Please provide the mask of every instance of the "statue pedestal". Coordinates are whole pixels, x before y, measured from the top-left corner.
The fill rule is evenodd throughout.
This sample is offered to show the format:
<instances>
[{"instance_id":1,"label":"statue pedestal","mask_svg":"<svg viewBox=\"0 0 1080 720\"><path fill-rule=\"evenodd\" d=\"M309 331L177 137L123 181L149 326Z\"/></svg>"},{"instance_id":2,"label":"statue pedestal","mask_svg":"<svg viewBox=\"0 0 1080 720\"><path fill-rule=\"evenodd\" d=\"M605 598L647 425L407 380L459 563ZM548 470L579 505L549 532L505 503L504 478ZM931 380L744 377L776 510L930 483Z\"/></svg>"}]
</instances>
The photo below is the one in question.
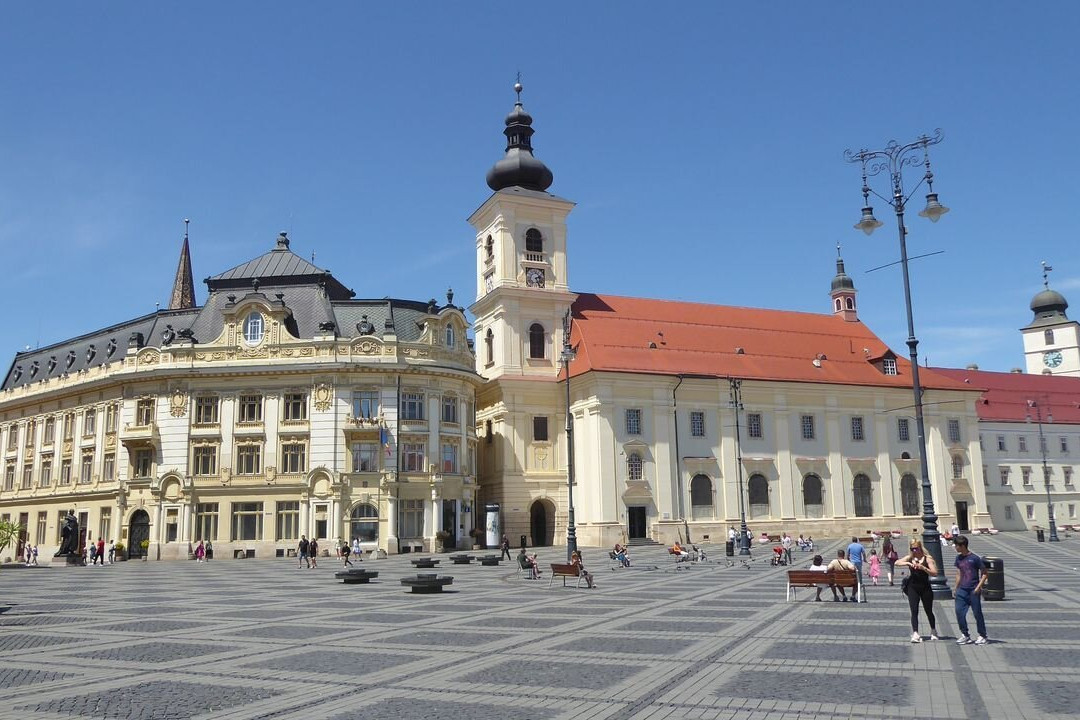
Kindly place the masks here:
<instances>
[{"instance_id":1,"label":"statue pedestal","mask_svg":"<svg viewBox=\"0 0 1080 720\"><path fill-rule=\"evenodd\" d=\"M53 560L50 565L53 567L83 567L83 558L76 554L68 554L61 556L54 556Z\"/></svg>"}]
</instances>

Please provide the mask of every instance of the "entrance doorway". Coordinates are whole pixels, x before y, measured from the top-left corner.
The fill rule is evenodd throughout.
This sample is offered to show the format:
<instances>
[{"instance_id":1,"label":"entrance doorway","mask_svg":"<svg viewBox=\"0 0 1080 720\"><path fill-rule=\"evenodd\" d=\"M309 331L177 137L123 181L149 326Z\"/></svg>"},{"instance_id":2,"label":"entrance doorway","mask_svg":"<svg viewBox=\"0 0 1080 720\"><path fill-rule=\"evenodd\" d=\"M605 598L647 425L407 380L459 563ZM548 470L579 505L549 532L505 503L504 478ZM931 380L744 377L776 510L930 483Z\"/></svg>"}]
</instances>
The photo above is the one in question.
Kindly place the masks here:
<instances>
[{"instance_id":1,"label":"entrance doorway","mask_svg":"<svg viewBox=\"0 0 1080 720\"><path fill-rule=\"evenodd\" d=\"M547 500L535 500L530 507L530 541L533 547L544 546L550 546L554 544L554 506Z\"/></svg>"},{"instance_id":2,"label":"entrance doorway","mask_svg":"<svg viewBox=\"0 0 1080 720\"><path fill-rule=\"evenodd\" d=\"M962 533L966 533L969 531L968 512L968 502L960 501L955 502L956 516L956 523Z\"/></svg>"},{"instance_id":3,"label":"entrance doorway","mask_svg":"<svg viewBox=\"0 0 1080 720\"><path fill-rule=\"evenodd\" d=\"M647 508L644 506L627 506L628 528L628 537L630 540L639 539L647 538Z\"/></svg>"},{"instance_id":4,"label":"entrance doorway","mask_svg":"<svg viewBox=\"0 0 1080 720\"><path fill-rule=\"evenodd\" d=\"M442 527L445 532L449 533L449 537L444 542L444 549L456 549L456 543L458 536L457 505L457 499L442 500Z\"/></svg>"},{"instance_id":5,"label":"entrance doorway","mask_svg":"<svg viewBox=\"0 0 1080 720\"><path fill-rule=\"evenodd\" d=\"M16 560L23 557L26 544L28 541L29 513L20 513L18 522L20 529L17 537L16 550Z\"/></svg>"},{"instance_id":6,"label":"entrance doorway","mask_svg":"<svg viewBox=\"0 0 1080 720\"><path fill-rule=\"evenodd\" d=\"M129 558L142 558L147 554L148 549L142 547L143 541L149 541L150 537L150 521L148 513L143 510L138 510L132 514L129 525L129 539L127 551Z\"/></svg>"}]
</instances>

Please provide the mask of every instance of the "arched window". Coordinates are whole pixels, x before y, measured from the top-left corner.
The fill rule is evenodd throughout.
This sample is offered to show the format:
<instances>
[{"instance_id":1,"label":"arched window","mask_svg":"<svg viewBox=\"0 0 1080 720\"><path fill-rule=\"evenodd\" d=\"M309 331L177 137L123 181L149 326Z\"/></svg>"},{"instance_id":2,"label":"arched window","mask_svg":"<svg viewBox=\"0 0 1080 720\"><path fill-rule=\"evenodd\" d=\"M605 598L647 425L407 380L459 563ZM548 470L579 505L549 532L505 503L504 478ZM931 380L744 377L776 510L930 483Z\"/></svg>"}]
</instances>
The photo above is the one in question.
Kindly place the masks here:
<instances>
[{"instance_id":1,"label":"arched window","mask_svg":"<svg viewBox=\"0 0 1080 720\"><path fill-rule=\"evenodd\" d=\"M906 474L901 477L900 486L901 502L903 515L908 516L916 516L920 514L919 509L919 488L915 477L910 474Z\"/></svg>"},{"instance_id":2,"label":"arched window","mask_svg":"<svg viewBox=\"0 0 1080 720\"><path fill-rule=\"evenodd\" d=\"M263 316L258 311L253 311L248 315L243 324L243 332L245 343L249 345L257 345L262 341L264 333L264 327Z\"/></svg>"},{"instance_id":3,"label":"arched window","mask_svg":"<svg viewBox=\"0 0 1080 720\"><path fill-rule=\"evenodd\" d=\"M714 515L712 485L710 478L703 474L697 474L691 479L690 486L691 518L695 520L702 519L711 519Z\"/></svg>"},{"instance_id":4,"label":"arched window","mask_svg":"<svg viewBox=\"0 0 1080 720\"><path fill-rule=\"evenodd\" d=\"M839 312L840 311L842 310L841 298L836 298L835 301L835 311Z\"/></svg>"},{"instance_id":5,"label":"arched window","mask_svg":"<svg viewBox=\"0 0 1080 720\"><path fill-rule=\"evenodd\" d=\"M487 259L493 259L494 249L493 239L491 235L487 235L485 242L485 254Z\"/></svg>"},{"instance_id":6,"label":"arched window","mask_svg":"<svg viewBox=\"0 0 1080 720\"><path fill-rule=\"evenodd\" d=\"M350 518L350 538L357 538L362 542L375 542L378 537L378 511L374 506L366 503L361 503L353 508Z\"/></svg>"},{"instance_id":7,"label":"arched window","mask_svg":"<svg viewBox=\"0 0 1080 720\"><path fill-rule=\"evenodd\" d=\"M488 328L485 334L485 350L486 364L491 365L494 361L494 350L493 345L494 341L492 329Z\"/></svg>"},{"instance_id":8,"label":"arched window","mask_svg":"<svg viewBox=\"0 0 1080 720\"><path fill-rule=\"evenodd\" d=\"M954 479L958 479L963 477L965 463L962 456L958 455L952 455L952 471Z\"/></svg>"},{"instance_id":9,"label":"arched window","mask_svg":"<svg viewBox=\"0 0 1080 720\"><path fill-rule=\"evenodd\" d=\"M534 323L529 328L528 334L529 336L529 357L533 359L543 359L545 356L545 331L543 326L538 323Z\"/></svg>"},{"instance_id":10,"label":"arched window","mask_svg":"<svg viewBox=\"0 0 1080 720\"><path fill-rule=\"evenodd\" d=\"M635 452L631 452L627 459L627 463L628 479L639 481L643 479L643 462L641 456Z\"/></svg>"},{"instance_id":11,"label":"arched window","mask_svg":"<svg viewBox=\"0 0 1080 720\"><path fill-rule=\"evenodd\" d=\"M873 513L873 506L871 484L869 477L864 474L857 474L853 481L853 489L855 517L870 517Z\"/></svg>"},{"instance_id":12,"label":"arched window","mask_svg":"<svg viewBox=\"0 0 1080 720\"><path fill-rule=\"evenodd\" d=\"M803 477L803 503L806 516L810 518L819 518L823 517L823 484L821 478L815 474L810 473Z\"/></svg>"},{"instance_id":13,"label":"arched window","mask_svg":"<svg viewBox=\"0 0 1080 720\"><path fill-rule=\"evenodd\" d=\"M454 325L448 324L445 329L445 343L448 348L453 348L455 343L455 334L453 326Z\"/></svg>"},{"instance_id":14,"label":"arched window","mask_svg":"<svg viewBox=\"0 0 1080 720\"><path fill-rule=\"evenodd\" d=\"M846 307L849 311L854 309L854 299L850 297L846 297Z\"/></svg>"},{"instance_id":15,"label":"arched window","mask_svg":"<svg viewBox=\"0 0 1080 720\"><path fill-rule=\"evenodd\" d=\"M526 243L526 251L532 253L543 253L543 237L539 230L531 227L526 233L525 237Z\"/></svg>"},{"instance_id":16,"label":"arched window","mask_svg":"<svg viewBox=\"0 0 1080 720\"><path fill-rule=\"evenodd\" d=\"M762 518L769 517L770 513L770 503L768 481L763 475L756 473L749 477L747 488L750 511L751 518Z\"/></svg>"},{"instance_id":17,"label":"arched window","mask_svg":"<svg viewBox=\"0 0 1080 720\"><path fill-rule=\"evenodd\" d=\"M1045 329L1044 332L1044 339L1046 345L1052 345L1054 342L1054 334L1053 329Z\"/></svg>"}]
</instances>

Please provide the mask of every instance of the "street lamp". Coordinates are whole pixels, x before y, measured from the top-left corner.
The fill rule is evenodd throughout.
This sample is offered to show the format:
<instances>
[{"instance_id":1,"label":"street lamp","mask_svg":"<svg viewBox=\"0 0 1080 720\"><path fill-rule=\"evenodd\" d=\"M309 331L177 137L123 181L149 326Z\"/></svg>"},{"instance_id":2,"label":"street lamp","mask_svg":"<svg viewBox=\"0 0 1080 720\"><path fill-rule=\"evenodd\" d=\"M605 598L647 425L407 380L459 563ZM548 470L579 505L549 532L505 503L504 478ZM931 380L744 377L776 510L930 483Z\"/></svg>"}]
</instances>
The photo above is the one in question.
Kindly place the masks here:
<instances>
[{"instance_id":1,"label":"street lamp","mask_svg":"<svg viewBox=\"0 0 1080 720\"><path fill-rule=\"evenodd\" d=\"M931 487L917 349L918 343L914 331L904 217L907 203L924 181L927 186L926 207L918 214L936 223L949 209L940 204L932 185L933 180L928 153L929 146L938 144L944 138L939 128L933 137L923 135L913 142L901 145L892 140L881 150L844 151L846 161L861 164L863 184L862 189L864 200L860 221L853 227L869 235L883 224L874 217L868 196L872 192L891 206L897 217L908 334L907 345L909 349L916 421L919 444L923 502L923 545L937 563L938 574L931 578L931 587L936 598L949 598L951 594L944 572L940 538ZM909 195L904 193L902 171L905 166L914 167L923 164L925 171L920 181ZM891 199L870 189L866 178L886 173L891 183Z\"/></svg>"},{"instance_id":2,"label":"street lamp","mask_svg":"<svg viewBox=\"0 0 1080 720\"><path fill-rule=\"evenodd\" d=\"M1041 408L1035 400L1028 400L1029 411L1026 415L1027 422L1031 422L1030 408L1035 410L1039 436L1044 482L1047 496L1049 525L1050 533L1049 542L1059 542L1051 494L1050 473L1047 458L1047 443L1043 431L1043 422L1041 414ZM1053 423L1052 413L1048 411L1047 422Z\"/></svg>"},{"instance_id":3,"label":"street lamp","mask_svg":"<svg viewBox=\"0 0 1080 720\"><path fill-rule=\"evenodd\" d=\"M577 551L577 544L573 497L574 467L573 420L571 409L570 376L570 364L576 354L571 344L570 336L572 324L571 311L568 309L564 317L563 326L563 346L560 357L566 373L566 422L565 426L567 441L567 478L568 500L567 551L567 563L571 562L571 555Z\"/></svg>"},{"instance_id":4,"label":"street lamp","mask_svg":"<svg viewBox=\"0 0 1080 720\"><path fill-rule=\"evenodd\" d=\"M729 378L730 392L730 400L729 405L734 409L735 415L736 442L735 446L740 518L741 524L739 536L739 555L750 555L749 539L747 535L747 529L744 500L741 450L740 417L740 412L743 408L741 397L741 389L742 379Z\"/></svg>"}]
</instances>

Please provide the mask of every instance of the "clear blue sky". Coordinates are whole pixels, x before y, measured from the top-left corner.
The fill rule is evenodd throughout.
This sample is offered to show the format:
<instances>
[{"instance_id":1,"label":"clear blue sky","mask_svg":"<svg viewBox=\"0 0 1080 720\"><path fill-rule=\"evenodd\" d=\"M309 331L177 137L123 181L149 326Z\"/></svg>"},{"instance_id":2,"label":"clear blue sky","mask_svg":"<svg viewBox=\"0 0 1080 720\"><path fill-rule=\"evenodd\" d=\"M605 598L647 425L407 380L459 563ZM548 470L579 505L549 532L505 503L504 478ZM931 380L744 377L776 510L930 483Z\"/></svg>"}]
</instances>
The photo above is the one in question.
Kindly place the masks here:
<instances>
[{"instance_id":1,"label":"clear blue sky","mask_svg":"<svg viewBox=\"0 0 1080 720\"><path fill-rule=\"evenodd\" d=\"M578 203L570 221L570 281L575 290L826 313L837 241L858 287L862 320L902 355L906 336L900 269L864 272L898 258L896 230L885 203L874 203L885 226L869 239L853 229L861 205L859 169L843 161L843 150L909 140L941 126L947 139L932 151L937 191L952 211L935 226L909 212L910 253L946 252L912 263L916 330L929 363L1003 370L1023 364L1019 328L1030 320L1029 300L1041 288L1040 260L1053 264L1052 286L1074 300L1073 317L1080 319L1080 261L1076 191L1080 4L1060 2L1025 7L1012 3L533 3L152 3L7 4L0 18L0 295L0 366L25 345L47 345L167 305L185 218L190 216L194 270L199 280L267 251L279 230L289 230L294 250L332 271L361 297L440 298L453 285L459 303L474 299L474 237L465 219L488 195L484 173L503 153L502 120L512 106L514 74L523 72L525 106L535 118L534 147L556 176L551 191Z\"/></svg>"}]
</instances>

